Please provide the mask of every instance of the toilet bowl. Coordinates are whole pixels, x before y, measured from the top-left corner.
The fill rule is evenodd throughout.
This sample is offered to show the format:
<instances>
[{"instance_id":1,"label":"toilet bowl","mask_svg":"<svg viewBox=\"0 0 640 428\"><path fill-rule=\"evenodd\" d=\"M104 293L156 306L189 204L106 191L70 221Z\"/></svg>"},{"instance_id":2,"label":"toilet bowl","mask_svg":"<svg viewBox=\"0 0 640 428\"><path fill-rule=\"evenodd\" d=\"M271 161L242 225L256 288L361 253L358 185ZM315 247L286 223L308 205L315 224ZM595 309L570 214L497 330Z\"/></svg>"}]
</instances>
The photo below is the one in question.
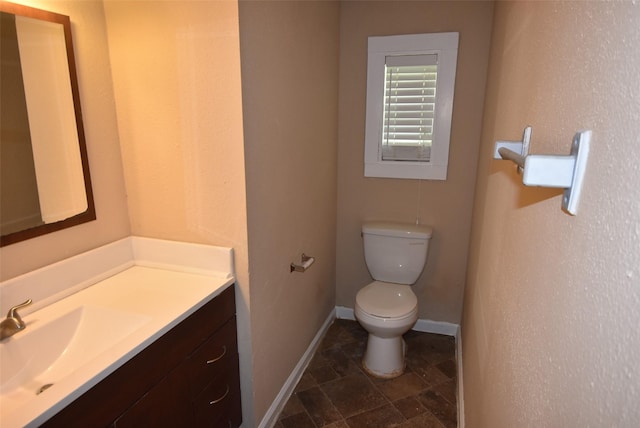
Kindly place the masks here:
<instances>
[{"instance_id":1,"label":"toilet bowl","mask_svg":"<svg viewBox=\"0 0 640 428\"><path fill-rule=\"evenodd\" d=\"M417 298L409 286L375 281L362 289L356 297L355 314L356 318L369 334L366 350L362 361L364 369L374 376L385 378L391 378L401 375L405 368L404 358L406 348L402 336L414 325L418 318Z\"/></svg>"},{"instance_id":2,"label":"toilet bowl","mask_svg":"<svg viewBox=\"0 0 640 428\"><path fill-rule=\"evenodd\" d=\"M431 231L428 226L402 224L385 222L363 223L363 233L366 263L375 281L365 286L357 293L354 312L357 320L369 334L367 346L362 363L366 371L376 377L391 378L401 375L406 367L404 361L406 346L402 337L416 322L418 318L417 298L410 286L416 281L424 268Z\"/></svg>"}]
</instances>

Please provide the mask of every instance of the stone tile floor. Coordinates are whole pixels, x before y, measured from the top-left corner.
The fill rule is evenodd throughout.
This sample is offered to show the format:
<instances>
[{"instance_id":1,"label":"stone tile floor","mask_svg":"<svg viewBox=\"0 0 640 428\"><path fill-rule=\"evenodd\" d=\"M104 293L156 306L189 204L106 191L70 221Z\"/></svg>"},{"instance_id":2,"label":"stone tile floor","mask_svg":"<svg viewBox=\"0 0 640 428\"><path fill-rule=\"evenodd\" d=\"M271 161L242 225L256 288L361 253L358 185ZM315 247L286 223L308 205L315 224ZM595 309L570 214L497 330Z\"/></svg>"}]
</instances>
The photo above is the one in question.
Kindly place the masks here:
<instances>
[{"instance_id":1,"label":"stone tile floor","mask_svg":"<svg viewBox=\"0 0 640 428\"><path fill-rule=\"evenodd\" d=\"M453 428L457 426L457 421L455 339L448 336L410 331L404 337L407 344L406 369L404 374L394 379L379 379L369 375L363 370L361 361L366 345L367 333L356 321L336 320L329 329L313 358L275 424L275 428L361 428L385 428L389 427L406 428Z\"/></svg>"}]
</instances>

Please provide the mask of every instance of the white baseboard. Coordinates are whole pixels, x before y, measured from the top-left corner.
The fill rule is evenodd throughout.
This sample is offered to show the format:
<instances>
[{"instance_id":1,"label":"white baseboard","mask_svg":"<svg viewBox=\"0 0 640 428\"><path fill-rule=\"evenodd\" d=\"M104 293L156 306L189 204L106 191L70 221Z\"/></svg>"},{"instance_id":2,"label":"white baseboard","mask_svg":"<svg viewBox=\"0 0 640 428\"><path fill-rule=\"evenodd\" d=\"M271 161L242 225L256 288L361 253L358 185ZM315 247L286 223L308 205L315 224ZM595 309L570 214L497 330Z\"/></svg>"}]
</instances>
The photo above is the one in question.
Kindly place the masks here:
<instances>
[{"instance_id":1,"label":"white baseboard","mask_svg":"<svg viewBox=\"0 0 640 428\"><path fill-rule=\"evenodd\" d=\"M462 347L462 343L461 328L458 328L456 334L456 351L457 373L457 379L458 383L457 392L458 421L458 428L464 428L465 424L464 413L464 404L463 381L463 370Z\"/></svg>"},{"instance_id":2,"label":"white baseboard","mask_svg":"<svg viewBox=\"0 0 640 428\"><path fill-rule=\"evenodd\" d=\"M419 319L413 329L417 331L444 335L456 337L459 326L455 324L447 322Z\"/></svg>"},{"instance_id":3,"label":"white baseboard","mask_svg":"<svg viewBox=\"0 0 640 428\"><path fill-rule=\"evenodd\" d=\"M259 424L257 428L270 428L274 426L278 417L313 356L326 332L332 323L334 319L342 319L355 320L354 310L350 308L340 306L336 306L330 314L295 367ZM459 325L451 323L445 322L426 320L418 320L413 329L417 331L454 336L456 339L456 357L458 372L458 428L464 428L464 412L462 386L462 352L460 330Z\"/></svg>"},{"instance_id":4,"label":"white baseboard","mask_svg":"<svg viewBox=\"0 0 640 428\"><path fill-rule=\"evenodd\" d=\"M354 309L340 306L336 306L335 311L336 309L336 318L341 319L353 320L355 321Z\"/></svg>"},{"instance_id":5,"label":"white baseboard","mask_svg":"<svg viewBox=\"0 0 640 428\"><path fill-rule=\"evenodd\" d=\"M447 322L419 319L413 328L413 330L417 331L444 335L457 337L457 333L459 329L459 325L457 324ZM339 319L355 320L354 309L340 306L336 306L336 317Z\"/></svg>"},{"instance_id":6,"label":"white baseboard","mask_svg":"<svg viewBox=\"0 0 640 428\"><path fill-rule=\"evenodd\" d=\"M280 413L286 404L289 397L293 391L311 360L320 343L328 329L336 318L336 310L334 309L329 315L320 329L299 361L286 381L259 424L257 428L270 428L274 426Z\"/></svg>"}]
</instances>

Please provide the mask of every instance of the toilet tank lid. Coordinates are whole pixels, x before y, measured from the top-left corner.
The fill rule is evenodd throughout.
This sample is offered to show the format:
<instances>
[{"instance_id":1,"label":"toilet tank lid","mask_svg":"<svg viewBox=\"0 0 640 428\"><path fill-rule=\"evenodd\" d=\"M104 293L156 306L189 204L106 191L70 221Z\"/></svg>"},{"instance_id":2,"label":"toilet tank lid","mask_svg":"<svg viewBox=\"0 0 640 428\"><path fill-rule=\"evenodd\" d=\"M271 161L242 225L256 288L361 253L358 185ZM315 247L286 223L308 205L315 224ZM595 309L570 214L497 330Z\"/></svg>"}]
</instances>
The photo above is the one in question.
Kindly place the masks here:
<instances>
[{"instance_id":1,"label":"toilet tank lid","mask_svg":"<svg viewBox=\"0 0 640 428\"><path fill-rule=\"evenodd\" d=\"M362 224L362 233L367 234L413 238L429 239L432 235L432 228L426 225L402 223L398 222L382 221L369 221Z\"/></svg>"}]
</instances>

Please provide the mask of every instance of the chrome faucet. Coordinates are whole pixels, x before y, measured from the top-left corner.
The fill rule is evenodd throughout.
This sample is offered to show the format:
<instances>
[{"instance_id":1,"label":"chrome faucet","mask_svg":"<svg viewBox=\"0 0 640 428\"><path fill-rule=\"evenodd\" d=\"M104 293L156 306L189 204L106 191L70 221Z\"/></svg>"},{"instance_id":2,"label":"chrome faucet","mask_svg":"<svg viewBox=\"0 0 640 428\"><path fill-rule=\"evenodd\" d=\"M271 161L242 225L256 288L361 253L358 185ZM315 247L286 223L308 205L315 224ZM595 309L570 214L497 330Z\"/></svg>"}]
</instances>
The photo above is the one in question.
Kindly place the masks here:
<instances>
[{"instance_id":1,"label":"chrome faucet","mask_svg":"<svg viewBox=\"0 0 640 428\"><path fill-rule=\"evenodd\" d=\"M13 307L9 310L6 318L0 324L0 340L2 340L12 336L16 333L22 330L26 327L25 323L17 312L17 310L28 306L32 303L32 299L28 299L28 300L20 304Z\"/></svg>"}]
</instances>

